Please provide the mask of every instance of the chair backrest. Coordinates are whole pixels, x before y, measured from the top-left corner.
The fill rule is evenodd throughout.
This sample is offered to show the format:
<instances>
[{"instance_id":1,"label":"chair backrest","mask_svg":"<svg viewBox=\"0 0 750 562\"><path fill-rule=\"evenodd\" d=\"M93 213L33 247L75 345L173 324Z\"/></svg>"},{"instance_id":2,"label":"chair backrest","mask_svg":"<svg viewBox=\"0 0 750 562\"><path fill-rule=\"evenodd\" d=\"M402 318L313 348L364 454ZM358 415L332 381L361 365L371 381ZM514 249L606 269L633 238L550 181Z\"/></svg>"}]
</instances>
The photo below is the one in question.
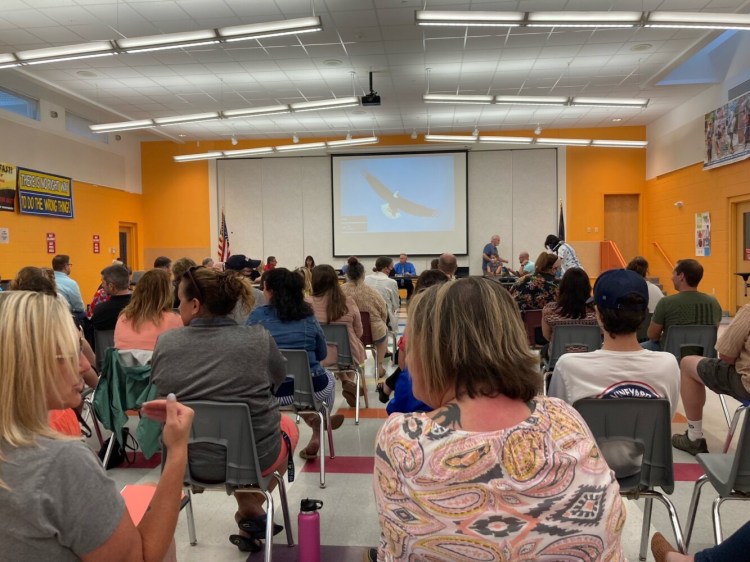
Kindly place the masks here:
<instances>
[{"instance_id":1,"label":"chair backrest","mask_svg":"<svg viewBox=\"0 0 750 562\"><path fill-rule=\"evenodd\" d=\"M586 398L578 401L572 406L579 412L590 428L605 458L612 469L621 474L618 478L622 491L660 487L670 495L674 489L673 460L672 454L670 404L667 399L644 399L634 398L598 399ZM635 470L627 470L627 459L623 460L630 453L630 461L635 460ZM642 459L638 459L632 453L637 451L642 454Z\"/></svg>"},{"instance_id":2,"label":"chair backrest","mask_svg":"<svg viewBox=\"0 0 750 562\"><path fill-rule=\"evenodd\" d=\"M548 370L552 370L558 358L572 348L575 348L577 352L587 351L594 351L601 348L602 344L602 335L599 326L581 325L561 325L555 327L552 340L552 344L549 353Z\"/></svg>"},{"instance_id":3,"label":"chair backrest","mask_svg":"<svg viewBox=\"0 0 750 562\"><path fill-rule=\"evenodd\" d=\"M356 364L353 358L349 338L349 333L346 324L340 323L332 323L328 324L321 324L327 343L334 344L338 347L338 367L345 368Z\"/></svg>"},{"instance_id":4,"label":"chair backrest","mask_svg":"<svg viewBox=\"0 0 750 562\"><path fill-rule=\"evenodd\" d=\"M644 319L639 326L637 330L637 338L639 342L647 341L648 339L647 331L654 313L648 312L644 315Z\"/></svg>"},{"instance_id":5,"label":"chair backrest","mask_svg":"<svg viewBox=\"0 0 750 562\"><path fill-rule=\"evenodd\" d=\"M718 327L711 325L677 325L668 327L665 343L665 351L672 353L680 361L684 354L699 354L704 357L713 358L717 357L715 347L717 336Z\"/></svg>"},{"instance_id":6,"label":"chair backrest","mask_svg":"<svg viewBox=\"0 0 750 562\"><path fill-rule=\"evenodd\" d=\"M366 346L371 346L375 343L373 341L372 330L370 320L370 316L369 312L360 310L361 321L363 328L363 332L361 338L362 343Z\"/></svg>"},{"instance_id":7,"label":"chair backrest","mask_svg":"<svg viewBox=\"0 0 750 562\"><path fill-rule=\"evenodd\" d=\"M114 347L114 330L98 330L94 329L95 354L96 358L96 367L98 372L101 373L104 365L104 360L108 349Z\"/></svg>"},{"instance_id":8,"label":"chair backrest","mask_svg":"<svg viewBox=\"0 0 750 562\"><path fill-rule=\"evenodd\" d=\"M314 390L307 352L303 350L289 349L279 349L286 360L286 366L287 376L294 378L294 400L293 404L296 409L309 410L318 410L317 401L314 394Z\"/></svg>"},{"instance_id":9,"label":"chair backrest","mask_svg":"<svg viewBox=\"0 0 750 562\"><path fill-rule=\"evenodd\" d=\"M536 346L537 344L536 334L537 330L541 330L542 314L542 309L530 309L522 311L522 317L526 331L528 341L530 346Z\"/></svg>"},{"instance_id":10,"label":"chair backrest","mask_svg":"<svg viewBox=\"0 0 750 562\"><path fill-rule=\"evenodd\" d=\"M225 484L228 490L247 485L258 485L265 490L273 475L263 478L257 455L250 409L246 403L232 403L208 401L189 401L184 403L195 411L188 444L188 462L186 467L185 482L201 486Z\"/></svg>"}]
</instances>

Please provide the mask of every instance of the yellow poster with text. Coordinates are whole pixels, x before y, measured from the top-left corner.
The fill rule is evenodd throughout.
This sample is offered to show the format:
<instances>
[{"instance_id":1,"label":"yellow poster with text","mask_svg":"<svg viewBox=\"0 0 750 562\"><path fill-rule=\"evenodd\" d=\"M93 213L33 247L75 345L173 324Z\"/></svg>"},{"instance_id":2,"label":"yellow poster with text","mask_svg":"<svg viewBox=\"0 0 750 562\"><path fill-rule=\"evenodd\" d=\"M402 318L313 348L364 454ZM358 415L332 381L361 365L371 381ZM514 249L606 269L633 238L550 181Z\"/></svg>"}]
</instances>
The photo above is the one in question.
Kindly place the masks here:
<instances>
[{"instance_id":1,"label":"yellow poster with text","mask_svg":"<svg viewBox=\"0 0 750 562\"><path fill-rule=\"evenodd\" d=\"M17 173L15 165L0 162L0 211L8 211L13 212L14 208L16 189L16 181Z\"/></svg>"}]
</instances>

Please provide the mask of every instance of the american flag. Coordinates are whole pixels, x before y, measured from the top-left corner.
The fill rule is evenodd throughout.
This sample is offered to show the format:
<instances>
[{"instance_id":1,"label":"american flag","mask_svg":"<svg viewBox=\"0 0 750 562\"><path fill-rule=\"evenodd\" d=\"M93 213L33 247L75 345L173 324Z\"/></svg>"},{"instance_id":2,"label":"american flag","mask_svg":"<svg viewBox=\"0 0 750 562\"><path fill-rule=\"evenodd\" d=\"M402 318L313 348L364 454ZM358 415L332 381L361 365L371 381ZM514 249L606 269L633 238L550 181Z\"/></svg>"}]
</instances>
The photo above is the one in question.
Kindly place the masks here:
<instances>
[{"instance_id":1,"label":"american flag","mask_svg":"<svg viewBox=\"0 0 750 562\"><path fill-rule=\"evenodd\" d=\"M225 262L231 255L229 247L229 237L224 210L222 207L221 218L218 241L218 257L220 262Z\"/></svg>"}]
</instances>

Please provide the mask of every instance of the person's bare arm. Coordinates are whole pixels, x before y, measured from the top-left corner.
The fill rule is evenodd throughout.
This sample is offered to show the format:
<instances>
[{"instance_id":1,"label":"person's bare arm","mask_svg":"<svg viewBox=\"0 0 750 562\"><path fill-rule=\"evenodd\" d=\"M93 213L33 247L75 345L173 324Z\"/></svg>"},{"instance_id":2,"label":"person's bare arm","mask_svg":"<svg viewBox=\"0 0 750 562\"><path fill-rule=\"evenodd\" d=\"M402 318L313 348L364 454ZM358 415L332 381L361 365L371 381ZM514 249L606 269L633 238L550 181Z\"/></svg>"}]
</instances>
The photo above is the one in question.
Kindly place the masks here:
<instances>
[{"instance_id":1,"label":"person's bare arm","mask_svg":"<svg viewBox=\"0 0 750 562\"><path fill-rule=\"evenodd\" d=\"M657 342L660 340L663 329L663 325L651 322L647 330L647 336L649 340Z\"/></svg>"},{"instance_id":2,"label":"person's bare arm","mask_svg":"<svg viewBox=\"0 0 750 562\"><path fill-rule=\"evenodd\" d=\"M550 341L552 336L553 330L551 326L547 321L546 317L543 316L541 324L542 331L544 338L548 341Z\"/></svg>"}]
</instances>

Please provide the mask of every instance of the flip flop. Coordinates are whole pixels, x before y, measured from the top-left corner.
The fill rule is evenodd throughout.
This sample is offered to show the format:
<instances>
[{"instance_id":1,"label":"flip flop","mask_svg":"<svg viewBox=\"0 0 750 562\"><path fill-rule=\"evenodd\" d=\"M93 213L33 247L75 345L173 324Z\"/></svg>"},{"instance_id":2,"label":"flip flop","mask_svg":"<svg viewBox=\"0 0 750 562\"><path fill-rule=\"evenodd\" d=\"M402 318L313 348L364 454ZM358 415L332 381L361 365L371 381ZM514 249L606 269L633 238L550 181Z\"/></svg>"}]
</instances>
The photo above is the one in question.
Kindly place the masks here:
<instances>
[{"instance_id":1,"label":"flip flop","mask_svg":"<svg viewBox=\"0 0 750 562\"><path fill-rule=\"evenodd\" d=\"M380 402L386 404L388 403L390 399L389 395L385 393L384 388L384 382L378 382L376 386L376 390L378 394Z\"/></svg>"},{"instance_id":2,"label":"flip flop","mask_svg":"<svg viewBox=\"0 0 750 562\"><path fill-rule=\"evenodd\" d=\"M264 539L265 537L267 514L263 514L252 518L243 518L237 523L240 530L247 532L252 539ZM283 531L283 526L274 523L273 528L273 535L277 535Z\"/></svg>"},{"instance_id":3,"label":"flip flop","mask_svg":"<svg viewBox=\"0 0 750 562\"><path fill-rule=\"evenodd\" d=\"M260 540L240 535L229 535L229 541L236 546L242 552L247 552L254 553L259 552L264 548Z\"/></svg>"},{"instance_id":4,"label":"flip flop","mask_svg":"<svg viewBox=\"0 0 750 562\"><path fill-rule=\"evenodd\" d=\"M313 460L317 458L318 456L318 452L312 453L308 452L307 449L303 449L299 451L299 455L302 459L307 460Z\"/></svg>"}]
</instances>

